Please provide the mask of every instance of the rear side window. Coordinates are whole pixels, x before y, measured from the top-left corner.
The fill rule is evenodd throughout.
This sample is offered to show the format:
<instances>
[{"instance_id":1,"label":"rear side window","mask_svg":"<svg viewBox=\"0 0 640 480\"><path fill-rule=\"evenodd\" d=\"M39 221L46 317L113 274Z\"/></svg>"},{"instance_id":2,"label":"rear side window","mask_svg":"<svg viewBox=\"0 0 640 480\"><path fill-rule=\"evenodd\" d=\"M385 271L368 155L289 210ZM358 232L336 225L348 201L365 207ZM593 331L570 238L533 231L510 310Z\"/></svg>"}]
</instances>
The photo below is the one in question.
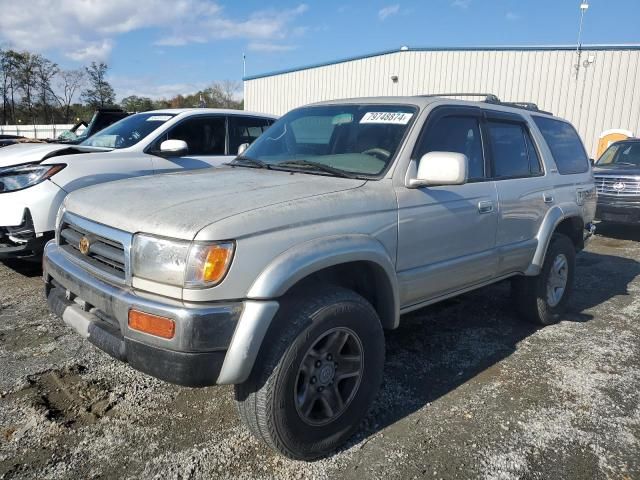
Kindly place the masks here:
<instances>
[{"instance_id":1,"label":"rear side window","mask_svg":"<svg viewBox=\"0 0 640 480\"><path fill-rule=\"evenodd\" d=\"M469 180L478 180L484 178L485 174L482 143L478 118L471 116L457 115L455 116L446 116L439 119L428 129L417 151L417 159L421 158L424 154L434 151L456 152L465 154L469 160Z\"/></svg>"},{"instance_id":2,"label":"rear side window","mask_svg":"<svg viewBox=\"0 0 640 480\"><path fill-rule=\"evenodd\" d=\"M541 169L537 153L529 134L524 125L517 123L494 121L488 121L488 127L493 157L494 174L495 178L505 178L524 177L541 174Z\"/></svg>"},{"instance_id":3,"label":"rear side window","mask_svg":"<svg viewBox=\"0 0 640 480\"><path fill-rule=\"evenodd\" d=\"M230 154L235 155L240 145L246 143L250 144L262 134L273 122L273 120L253 117L235 116L229 116L229 150Z\"/></svg>"},{"instance_id":4,"label":"rear side window","mask_svg":"<svg viewBox=\"0 0 640 480\"><path fill-rule=\"evenodd\" d=\"M576 131L573 126L565 122L543 117L534 116L534 120L550 149L560 174L568 174L583 173L589 170L589 162L583 145Z\"/></svg>"}]
</instances>

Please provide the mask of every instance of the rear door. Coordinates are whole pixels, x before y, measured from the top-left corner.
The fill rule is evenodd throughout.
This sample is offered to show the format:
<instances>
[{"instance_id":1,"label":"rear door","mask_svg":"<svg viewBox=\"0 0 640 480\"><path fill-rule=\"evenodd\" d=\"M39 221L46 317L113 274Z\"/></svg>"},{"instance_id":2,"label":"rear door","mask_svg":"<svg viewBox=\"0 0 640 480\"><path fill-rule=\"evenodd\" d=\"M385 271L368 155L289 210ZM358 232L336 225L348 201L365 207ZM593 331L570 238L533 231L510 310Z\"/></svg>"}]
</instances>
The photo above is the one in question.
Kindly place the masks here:
<instances>
[{"instance_id":1,"label":"rear door","mask_svg":"<svg viewBox=\"0 0 640 480\"><path fill-rule=\"evenodd\" d=\"M498 257L498 274L503 275L520 271L526 268L533 256L537 245L536 237L546 213L555 202L555 193L552 185L544 170L537 145L525 119L518 114L486 110L484 113L487 148L491 162L491 173L496 185L499 206L496 245Z\"/></svg>"},{"instance_id":2,"label":"rear door","mask_svg":"<svg viewBox=\"0 0 640 480\"><path fill-rule=\"evenodd\" d=\"M178 123L158 138L148 150L153 156L153 163L156 173L204 168L221 165L233 159L236 155L229 155L227 145L227 117L223 115L195 115L185 119ZM184 140L188 146L188 153L181 156L165 156L158 153L162 142L169 139Z\"/></svg>"},{"instance_id":3,"label":"rear door","mask_svg":"<svg viewBox=\"0 0 640 480\"><path fill-rule=\"evenodd\" d=\"M396 191L399 205L398 247L397 266L402 306L406 308L492 279L495 275L495 238L497 219L497 198L494 182L490 179L483 149L482 118L480 109L475 107L439 107L431 113L424 127L412 156L416 162L426 153L433 151L443 151L463 153L469 158L469 181L463 185L410 188L399 186Z\"/></svg>"}]
</instances>

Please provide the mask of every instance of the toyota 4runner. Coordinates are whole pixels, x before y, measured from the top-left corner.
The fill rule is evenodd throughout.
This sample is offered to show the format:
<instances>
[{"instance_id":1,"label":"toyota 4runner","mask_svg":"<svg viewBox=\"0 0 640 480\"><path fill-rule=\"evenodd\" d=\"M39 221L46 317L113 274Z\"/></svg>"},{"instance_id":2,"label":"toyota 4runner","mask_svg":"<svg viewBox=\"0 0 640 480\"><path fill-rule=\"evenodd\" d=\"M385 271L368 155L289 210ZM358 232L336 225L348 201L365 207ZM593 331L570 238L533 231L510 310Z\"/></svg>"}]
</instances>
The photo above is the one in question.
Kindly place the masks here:
<instances>
[{"instance_id":1,"label":"toyota 4runner","mask_svg":"<svg viewBox=\"0 0 640 480\"><path fill-rule=\"evenodd\" d=\"M291 458L310 459L327 454L348 439L366 414L381 384L385 351L384 330L398 328L402 314L504 279L512 279L516 306L523 318L545 325L558 322L572 290L576 255L593 231L596 196L590 163L573 126L528 104L508 105L497 101L475 102L427 96L349 99L296 108L280 119L229 165L220 169L160 175L94 186L71 193L58 213L56 238L46 246L44 260L46 292L51 310L97 347L141 371L172 383L193 387L233 383L240 416L255 436Z\"/></svg>"}]
</instances>

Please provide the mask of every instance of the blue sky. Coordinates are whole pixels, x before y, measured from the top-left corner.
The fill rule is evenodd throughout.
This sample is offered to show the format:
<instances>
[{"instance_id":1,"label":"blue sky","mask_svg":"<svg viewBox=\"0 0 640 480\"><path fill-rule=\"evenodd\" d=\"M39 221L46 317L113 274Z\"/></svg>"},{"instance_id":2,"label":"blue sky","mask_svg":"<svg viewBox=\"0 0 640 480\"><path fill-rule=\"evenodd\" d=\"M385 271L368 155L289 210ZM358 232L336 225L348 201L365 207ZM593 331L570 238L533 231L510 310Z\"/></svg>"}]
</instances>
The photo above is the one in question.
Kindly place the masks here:
<instances>
[{"instance_id":1,"label":"blue sky","mask_svg":"<svg viewBox=\"0 0 640 480\"><path fill-rule=\"evenodd\" d=\"M242 53L246 53L248 75L401 47L553 44L572 44L576 43L580 0L447 0L351 1L339 0L307 1L247 0L240 1L180 0L27 0L0 0L0 46L39 51L66 68L76 68L94 60L105 60L111 68L110 78L119 98L131 94L159 97L192 92L217 80L240 80L242 76ZM640 0L591 0L585 19L584 43L640 43Z\"/></svg>"}]
</instances>

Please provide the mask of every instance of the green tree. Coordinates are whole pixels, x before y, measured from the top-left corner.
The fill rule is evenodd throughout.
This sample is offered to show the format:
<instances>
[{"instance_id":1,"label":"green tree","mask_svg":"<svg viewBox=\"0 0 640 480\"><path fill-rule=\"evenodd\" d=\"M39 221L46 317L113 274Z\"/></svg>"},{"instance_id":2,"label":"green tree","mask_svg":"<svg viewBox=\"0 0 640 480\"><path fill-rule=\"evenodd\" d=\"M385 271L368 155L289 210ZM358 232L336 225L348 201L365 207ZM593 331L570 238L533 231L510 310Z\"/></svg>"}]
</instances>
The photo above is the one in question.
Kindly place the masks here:
<instances>
[{"instance_id":1,"label":"green tree","mask_svg":"<svg viewBox=\"0 0 640 480\"><path fill-rule=\"evenodd\" d=\"M150 98L146 97L140 97L133 95L126 97L121 101L121 107L125 110L131 112L142 112L152 110L155 108L154 103Z\"/></svg>"},{"instance_id":2,"label":"green tree","mask_svg":"<svg viewBox=\"0 0 640 480\"><path fill-rule=\"evenodd\" d=\"M110 106L115 104L115 94L113 88L106 79L106 74L109 67L104 63L100 63L92 62L90 66L86 68L88 88L82 92L81 99L91 107L96 108Z\"/></svg>"}]
</instances>

